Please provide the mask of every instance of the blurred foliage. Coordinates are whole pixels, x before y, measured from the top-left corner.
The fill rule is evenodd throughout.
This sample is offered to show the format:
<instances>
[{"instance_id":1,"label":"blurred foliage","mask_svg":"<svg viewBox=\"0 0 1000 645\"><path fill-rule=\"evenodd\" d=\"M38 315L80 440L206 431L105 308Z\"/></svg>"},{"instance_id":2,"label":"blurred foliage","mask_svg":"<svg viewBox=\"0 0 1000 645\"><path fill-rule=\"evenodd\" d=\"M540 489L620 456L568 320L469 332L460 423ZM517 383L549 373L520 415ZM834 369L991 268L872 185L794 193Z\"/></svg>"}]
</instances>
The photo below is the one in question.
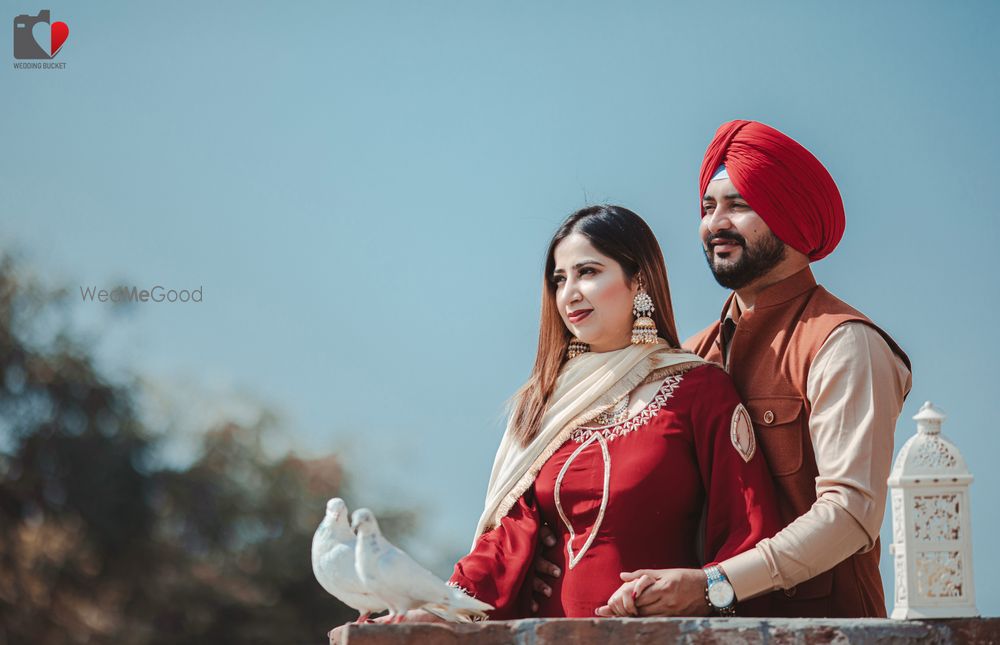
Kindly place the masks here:
<instances>
[{"instance_id":1,"label":"blurred foliage","mask_svg":"<svg viewBox=\"0 0 1000 645\"><path fill-rule=\"evenodd\" d=\"M100 373L90 352L72 332L67 291L49 290L26 272L21 261L0 257L0 645L31 643L320 643L329 629L357 615L324 592L312 576L309 545L328 498L342 493L347 482L336 456L307 460L291 457L269 459L259 448L273 418L265 413L256 425L227 424L198 430L203 438L199 452L185 468L167 468L156 458L161 440L145 426L138 411L136 383L113 383ZM382 513L388 533L412 530L412 515Z\"/></svg>"}]
</instances>

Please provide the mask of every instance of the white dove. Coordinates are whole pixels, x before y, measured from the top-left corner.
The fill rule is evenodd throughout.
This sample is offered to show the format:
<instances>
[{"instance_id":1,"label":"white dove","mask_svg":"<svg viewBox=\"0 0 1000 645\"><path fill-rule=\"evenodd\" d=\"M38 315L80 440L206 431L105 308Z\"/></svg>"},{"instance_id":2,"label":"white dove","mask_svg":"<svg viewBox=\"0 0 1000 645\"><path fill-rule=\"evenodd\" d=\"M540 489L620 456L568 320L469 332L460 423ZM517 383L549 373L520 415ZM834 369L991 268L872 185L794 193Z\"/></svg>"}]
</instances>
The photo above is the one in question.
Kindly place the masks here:
<instances>
[{"instance_id":1,"label":"white dove","mask_svg":"<svg viewBox=\"0 0 1000 645\"><path fill-rule=\"evenodd\" d=\"M363 583L359 580L355 564L355 546L356 538L349 522L347 504L340 498L332 498L327 503L325 516L314 534L312 542L312 565L314 574L317 580L326 591L360 613L356 623L364 623L370 614L381 612L387 609L387 605L372 594L366 591Z\"/></svg>"},{"instance_id":2,"label":"white dove","mask_svg":"<svg viewBox=\"0 0 1000 645\"><path fill-rule=\"evenodd\" d=\"M369 509L359 509L354 512L351 525L357 532L355 564L358 576L368 591L388 605L390 622L402 622L408 610L422 608L448 620L467 622L473 617L486 618L485 611L493 609L493 606L470 597L459 589L450 586L420 565L404 552L389 542L382 535L374 515Z\"/></svg>"}]
</instances>

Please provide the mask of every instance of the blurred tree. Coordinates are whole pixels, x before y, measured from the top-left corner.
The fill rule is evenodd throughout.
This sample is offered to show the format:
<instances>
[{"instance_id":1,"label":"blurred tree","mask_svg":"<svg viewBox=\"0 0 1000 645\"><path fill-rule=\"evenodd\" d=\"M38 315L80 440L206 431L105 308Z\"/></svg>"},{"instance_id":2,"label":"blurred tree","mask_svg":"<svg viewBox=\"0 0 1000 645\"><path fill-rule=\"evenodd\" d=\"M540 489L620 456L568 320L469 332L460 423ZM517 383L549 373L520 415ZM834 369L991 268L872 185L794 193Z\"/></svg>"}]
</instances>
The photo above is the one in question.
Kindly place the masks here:
<instances>
[{"instance_id":1,"label":"blurred tree","mask_svg":"<svg viewBox=\"0 0 1000 645\"><path fill-rule=\"evenodd\" d=\"M67 290L47 290L10 256L0 257L0 645L27 643L320 643L327 629L356 615L324 592L312 576L309 549L312 533L322 516L325 500L344 490L344 472L334 456L311 460L288 456L274 461L261 452L261 437L277 422L266 413L252 426L229 423L205 430L200 451L189 465L178 470L156 465L160 439L145 427L135 404L137 383L111 383L96 369L93 357L71 331ZM382 513L389 534L412 530L412 514Z\"/></svg>"}]
</instances>

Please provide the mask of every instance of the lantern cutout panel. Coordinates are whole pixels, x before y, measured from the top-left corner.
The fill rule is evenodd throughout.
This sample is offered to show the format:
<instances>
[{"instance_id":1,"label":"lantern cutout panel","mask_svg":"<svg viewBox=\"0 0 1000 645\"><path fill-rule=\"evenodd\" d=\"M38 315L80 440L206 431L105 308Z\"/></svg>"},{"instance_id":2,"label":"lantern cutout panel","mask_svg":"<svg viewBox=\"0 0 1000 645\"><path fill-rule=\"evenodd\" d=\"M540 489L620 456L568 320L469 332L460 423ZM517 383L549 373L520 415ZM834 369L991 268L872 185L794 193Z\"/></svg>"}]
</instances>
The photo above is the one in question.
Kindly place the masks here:
<instances>
[{"instance_id":1,"label":"lantern cutout panel","mask_svg":"<svg viewBox=\"0 0 1000 645\"><path fill-rule=\"evenodd\" d=\"M973 478L957 448L940 431L946 416L927 401L913 418L917 423L917 433L904 444L897 457L888 480L892 515L892 543L890 547L894 566L895 594L892 618L899 619L962 617L978 616L975 603L971 546L971 523L969 503L969 489Z\"/></svg>"}]
</instances>

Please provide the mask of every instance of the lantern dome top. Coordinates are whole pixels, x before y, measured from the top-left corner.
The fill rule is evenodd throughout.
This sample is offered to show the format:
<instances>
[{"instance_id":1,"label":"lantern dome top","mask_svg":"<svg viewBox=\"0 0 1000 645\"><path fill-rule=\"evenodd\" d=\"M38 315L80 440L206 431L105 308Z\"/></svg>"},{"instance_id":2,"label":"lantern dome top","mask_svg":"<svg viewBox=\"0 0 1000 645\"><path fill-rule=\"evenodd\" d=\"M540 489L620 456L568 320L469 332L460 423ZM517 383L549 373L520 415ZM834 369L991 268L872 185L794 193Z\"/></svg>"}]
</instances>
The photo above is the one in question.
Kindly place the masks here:
<instances>
[{"instance_id":1,"label":"lantern dome top","mask_svg":"<svg viewBox=\"0 0 1000 645\"><path fill-rule=\"evenodd\" d=\"M913 418L917 423L917 433L905 443L898 454L889 477L889 485L897 485L903 483L968 483L973 479L957 447L941 433L941 426L946 416L928 400Z\"/></svg>"}]
</instances>

